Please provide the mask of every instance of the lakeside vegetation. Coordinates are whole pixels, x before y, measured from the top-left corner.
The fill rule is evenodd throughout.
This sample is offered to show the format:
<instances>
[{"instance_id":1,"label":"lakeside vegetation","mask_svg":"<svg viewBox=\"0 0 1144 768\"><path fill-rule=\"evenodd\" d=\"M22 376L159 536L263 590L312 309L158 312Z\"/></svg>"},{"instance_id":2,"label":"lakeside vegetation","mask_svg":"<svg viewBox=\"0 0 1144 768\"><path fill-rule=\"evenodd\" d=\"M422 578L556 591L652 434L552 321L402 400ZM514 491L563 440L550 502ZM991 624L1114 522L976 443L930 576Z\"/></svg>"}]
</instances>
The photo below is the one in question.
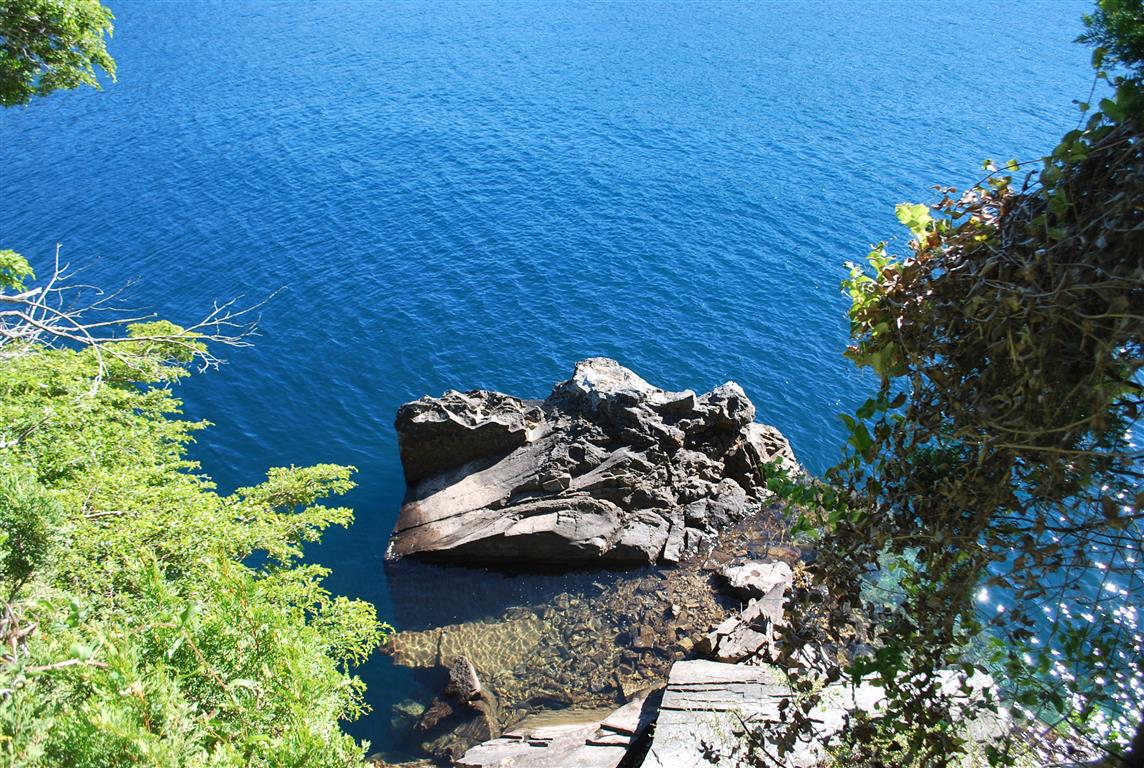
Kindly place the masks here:
<instances>
[{"instance_id":1,"label":"lakeside vegetation","mask_svg":"<svg viewBox=\"0 0 1144 768\"><path fill-rule=\"evenodd\" d=\"M845 648L844 660L828 674L877 679L889 698L877 715L855 719L843 737L848 764L940 766L955 764L970 746L959 724L983 711L1002 712L1017 726L1016 737L984 748L991 765L1005 765L1059 735L1086 753L1137 766L1144 757L1141 602L1144 597L1144 469L1138 431L1144 398L1144 123L1144 5L1138 0L1102 0L1085 20L1088 32L1077 41L1093 46L1094 96L1078 102L1080 121L1048 156L1028 164L985 162L986 177L967 191L939 187L936 204L900 204L896 213L911 235L909 255L895 256L879 243L843 285L851 300L851 360L876 374L879 388L855 413L842 415L849 434L846 459L828 473L826 487L803 487L778 477L775 485L808 510L801 524L814 532L819 555L810 572L833 598L822 606L804 598L788 637L790 649L809 645ZM1000 697L942 687L942 669L993 674ZM894 595L873 597L868 576L887 569L893 572ZM797 725L816 699L809 681L803 710L791 716Z\"/></svg>"},{"instance_id":2,"label":"lakeside vegetation","mask_svg":"<svg viewBox=\"0 0 1144 768\"><path fill-rule=\"evenodd\" d=\"M870 633L838 675L879 675L892 695L890 707L875 721L854 721L844 748L850 763L944 765L967 747L950 719L982 703L944 697L931 683L937 670L963 664L1006 673L1016 714L1054 721L1064 735L1119 754L1132 739L1140 698L1126 682L1142 670L1137 625L1127 626L1118 612L1140 588L1140 455L1130 440L1141 402L1141 106L1144 101L1144 17L1139 0L1104 0L1089 22L1098 82L1111 81L1112 94L1095 104L1082 104L1082 123L1037 167L1008 164L965 193L945 189L938 204L901 206L898 216L914 236L909 257L895 257L880 245L849 279L854 361L875 371L881 387L848 422L850 452L827 493L784 485L821 533L817 575L837 599L823 623L796 623L797 643L852 643L856 612ZM58 274L38 283L22 256L5 250L0 253L0 631L0 753L11 766L204 765L360 766L365 751L340 726L366 710L364 686L351 672L389 632L368 603L331 596L321 585L326 569L302 561L302 547L331 525L349 525L351 510L321 503L352 488L351 467L274 468L260 484L221 496L185 450L208 425L183 419L170 387L198 365L215 363L212 345L242 340L217 319L188 330L160 321L60 319L84 306L55 303ZM105 46L112 18L95 0L0 0L0 103L13 106L61 88L98 84L97 69L115 73ZM861 585L872 568L891 560L901 574L905 599L887 606L862 599ZM999 588L1015 598L1015 608L983 621L978 598L981 588ZM1116 599L1104 600L1067 573L1117 573ZM986 628L1000 638L984 662L963 652ZM1051 599L1073 609L1052 614L1052 643L1046 645L1037 608ZM20 41L44 30L58 42L45 48ZM1004 765L1011 754L994 748L988 759Z\"/></svg>"},{"instance_id":3,"label":"lakeside vegetation","mask_svg":"<svg viewBox=\"0 0 1144 768\"><path fill-rule=\"evenodd\" d=\"M184 419L171 387L194 369L217 366L216 346L243 346L252 328L230 304L215 308L191 328L115 310L112 296L73 283L64 264L38 282L28 261L9 249L0 251L0 601L0 764L14 768L108 768L114 766L362 766L366 747L345 733L341 723L367 712L363 682L351 673L386 637L389 631L367 602L333 596L321 586L328 569L301 560L303 547L330 525L349 525L352 510L320 503L352 488L352 467L329 465L270 469L264 481L223 496L187 453L188 446L209 424ZM0 104L10 106L78 85L99 86L97 67L113 77L116 66L105 48L113 17L97 0L3 0L0 4Z\"/></svg>"},{"instance_id":4,"label":"lakeside vegetation","mask_svg":"<svg viewBox=\"0 0 1144 768\"><path fill-rule=\"evenodd\" d=\"M351 468L331 465L271 469L265 481L223 497L186 455L186 446L208 425L179 418L179 403L168 387L184 375L191 355L169 342L126 342L101 366L94 349L50 349L43 345L0 348L0 585L4 605L0 628L0 763L10 766L343 766L360 764L364 748L343 732L340 722L365 712L364 685L349 671L377 646L386 631L369 603L332 596L320 585L327 569L300 561L303 542L316 540L325 527L350 523L351 510L317 503L351 488ZM135 325L132 334L150 336L154 327Z\"/></svg>"}]
</instances>

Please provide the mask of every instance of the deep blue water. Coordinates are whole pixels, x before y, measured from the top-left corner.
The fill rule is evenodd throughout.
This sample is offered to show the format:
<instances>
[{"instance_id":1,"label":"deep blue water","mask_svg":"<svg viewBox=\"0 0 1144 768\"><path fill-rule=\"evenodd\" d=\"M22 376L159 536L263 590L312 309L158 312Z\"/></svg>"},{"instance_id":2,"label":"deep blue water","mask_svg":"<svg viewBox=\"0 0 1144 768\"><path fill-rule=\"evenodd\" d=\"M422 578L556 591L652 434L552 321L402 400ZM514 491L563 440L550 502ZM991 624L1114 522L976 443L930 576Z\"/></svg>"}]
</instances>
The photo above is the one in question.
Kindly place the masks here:
<instances>
[{"instance_id":1,"label":"deep blue water","mask_svg":"<svg viewBox=\"0 0 1144 768\"><path fill-rule=\"evenodd\" d=\"M846 261L860 259L869 243L896 236L895 202L931 199L930 184L973 182L983 158L1036 158L1077 122L1073 99L1088 96L1088 52L1074 43L1087 2L957 3L790 2L784 3L174 3L106 0L119 19L112 47L121 81L104 92L65 93L0 114L0 246L19 250L44 268L57 242L88 281L111 287L139 277L130 296L175 321L192 322L214 299L284 292L265 308L257 347L228 354L231 365L180 386L188 415L216 423L192 450L224 489L256 482L268 465L341 462L359 467L355 527L331 532L311 556L333 568L332 589L374 601L384 617L396 612L380 559L404 489L391 422L400 402L448 388L488 387L540 397L583 356L611 355L662 387L706 389L732 378L743 385L764 419L785 431L803 462L817 472L835 461L842 433L834 415L857 404L869 383L844 361L846 302L837 289ZM354 727L360 736L384 740L385 705L401 696L408 677L379 659L364 670L380 714Z\"/></svg>"}]
</instances>

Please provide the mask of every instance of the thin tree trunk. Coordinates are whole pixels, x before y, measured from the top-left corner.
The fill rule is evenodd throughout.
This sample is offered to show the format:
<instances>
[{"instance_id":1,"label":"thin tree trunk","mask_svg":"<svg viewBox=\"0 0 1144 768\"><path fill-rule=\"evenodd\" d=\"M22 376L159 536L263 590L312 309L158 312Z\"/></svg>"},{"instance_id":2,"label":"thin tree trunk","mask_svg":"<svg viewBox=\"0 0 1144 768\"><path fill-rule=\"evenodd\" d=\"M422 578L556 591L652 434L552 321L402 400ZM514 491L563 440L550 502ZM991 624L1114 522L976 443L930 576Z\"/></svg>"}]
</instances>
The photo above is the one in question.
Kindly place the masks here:
<instances>
[{"instance_id":1,"label":"thin tree trunk","mask_svg":"<svg viewBox=\"0 0 1144 768\"><path fill-rule=\"evenodd\" d=\"M1123 757L1121 763L1121 768L1144 768L1144 716L1138 725L1136 733L1128 751Z\"/></svg>"}]
</instances>

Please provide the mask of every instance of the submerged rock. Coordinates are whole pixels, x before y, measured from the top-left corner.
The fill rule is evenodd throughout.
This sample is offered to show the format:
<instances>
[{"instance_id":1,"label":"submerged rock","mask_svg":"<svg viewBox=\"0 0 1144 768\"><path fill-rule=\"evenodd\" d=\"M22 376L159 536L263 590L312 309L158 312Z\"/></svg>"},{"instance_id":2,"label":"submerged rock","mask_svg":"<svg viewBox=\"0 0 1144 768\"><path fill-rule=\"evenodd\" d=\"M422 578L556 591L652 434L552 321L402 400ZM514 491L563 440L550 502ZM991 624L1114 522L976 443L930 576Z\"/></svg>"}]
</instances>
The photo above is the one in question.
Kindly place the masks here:
<instances>
[{"instance_id":1,"label":"submerged rock","mask_svg":"<svg viewBox=\"0 0 1144 768\"><path fill-rule=\"evenodd\" d=\"M473 664L466 656L458 656L450 668L448 682L445 693L461 702L470 703L480 698L483 692L483 687Z\"/></svg>"},{"instance_id":2,"label":"submerged rock","mask_svg":"<svg viewBox=\"0 0 1144 768\"><path fill-rule=\"evenodd\" d=\"M483 687L473 664L464 656L458 656L449 669L448 682L443 695L435 699L422 713L416 727L423 736L422 749L438 758L454 760L475 744L497 738L501 731L498 719L498 706L496 698Z\"/></svg>"},{"instance_id":3,"label":"submerged rock","mask_svg":"<svg viewBox=\"0 0 1144 768\"><path fill-rule=\"evenodd\" d=\"M663 685L673 661L690 653L701 636L693 628L712 626L733 607L728 599L712 589L710 576L693 564L662 571L629 572L575 593L563 592L540 604L508 607L501 614L466 623L399 632L385 648L397 665L416 668L453 670L450 680L464 680L466 665L470 662L484 689L496 696L500 726L506 729L539 710L561 707L592 708L611 706L644 690ZM455 570L421 565L425 569L442 576ZM465 691L465 685L453 681L452 688Z\"/></svg>"},{"instance_id":4,"label":"submerged rock","mask_svg":"<svg viewBox=\"0 0 1144 768\"><path fill-rule=\"evenodd\" d=\"M414 554L433 560L551 564L679 562L724 528L756 512L769 497L758 466L773 459L797 471L793 451L777 429L753 422L756 410L739 385L729 382L704 395L661 390L611 359L595 358L579 362L571 379L557 385L541 404L490 391L449 392L439 398L423 398L399 408L396 425L408 490L386 555L390 560Z\"/></svg>"}]
</instances>

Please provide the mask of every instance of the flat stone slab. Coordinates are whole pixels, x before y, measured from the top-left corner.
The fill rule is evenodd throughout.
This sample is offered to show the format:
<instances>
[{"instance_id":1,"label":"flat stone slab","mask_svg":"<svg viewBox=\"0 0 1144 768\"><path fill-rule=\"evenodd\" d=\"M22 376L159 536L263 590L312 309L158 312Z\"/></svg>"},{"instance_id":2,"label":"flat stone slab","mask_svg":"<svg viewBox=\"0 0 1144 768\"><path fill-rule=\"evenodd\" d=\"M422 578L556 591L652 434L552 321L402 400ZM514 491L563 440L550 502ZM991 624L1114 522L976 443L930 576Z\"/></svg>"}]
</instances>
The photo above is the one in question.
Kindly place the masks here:
<instances>
[{"instance_id":1,"label":"flat stone slab","mask_svg":"<svg viewBox=\"0 0 1144 768\"><path fill-rule=\"evenodd\" d=\"M775 722L779 721L779 704L792 694L781 671L771 666L748 666L698 660L675 663L672 670L649 752L643 764L644 768L709 768L713 757L729 758L744 753L743 723ZM787 768L812 768L825 756L816 744L805 746L787 757ZM861 690L861 695L875 698L858 703L873 707L880 694L872 690ZM838 705L848 704L840 698Z\"/></svg>"},{"instance_id":2,"label":"flat stone slab","mask_svg":"<svg viewBox=\"0 0 1144 768\"><path fill-rule=\"evenodd\" d=\"M654 694L638 697L603 718L583 723L574 712L570 715L571 723L552 722L552 716L532 727L527 720L501 737L478 745L468 750L454 765L460 768L616 768L628 753L628 749L654 718L659 696Z\"/></svg>"},{"instance_id":3,"label":"flat stone slab","mask_svg":"<svg viewBox=\"0 0 1144 768\"><path fill-rule=\"evenodd\" d=\"M752 725L779 721L779 705L792 694L783 674L776 666L752 666L696 660L678 662L673 666L655 727L652 744L642 766L646 768L709 768L713 764L736 765L746 752L745 723ZM820 704L809 714L818 724L813 740L799 745L774 768L814 768L826 757L821 744L842 728L845 712L856 710L875 712L884 697L881 688L865 683L855 686L839 681L826 687ZM978 740L994 737L1001 733L993 721L966 723L967 735ZM982 676L969 679L971 688L979 691L992 685L992 681ZM957 686L959 678L954 672L945 673L947 686Z\"/></svg>"}]
</instances>

